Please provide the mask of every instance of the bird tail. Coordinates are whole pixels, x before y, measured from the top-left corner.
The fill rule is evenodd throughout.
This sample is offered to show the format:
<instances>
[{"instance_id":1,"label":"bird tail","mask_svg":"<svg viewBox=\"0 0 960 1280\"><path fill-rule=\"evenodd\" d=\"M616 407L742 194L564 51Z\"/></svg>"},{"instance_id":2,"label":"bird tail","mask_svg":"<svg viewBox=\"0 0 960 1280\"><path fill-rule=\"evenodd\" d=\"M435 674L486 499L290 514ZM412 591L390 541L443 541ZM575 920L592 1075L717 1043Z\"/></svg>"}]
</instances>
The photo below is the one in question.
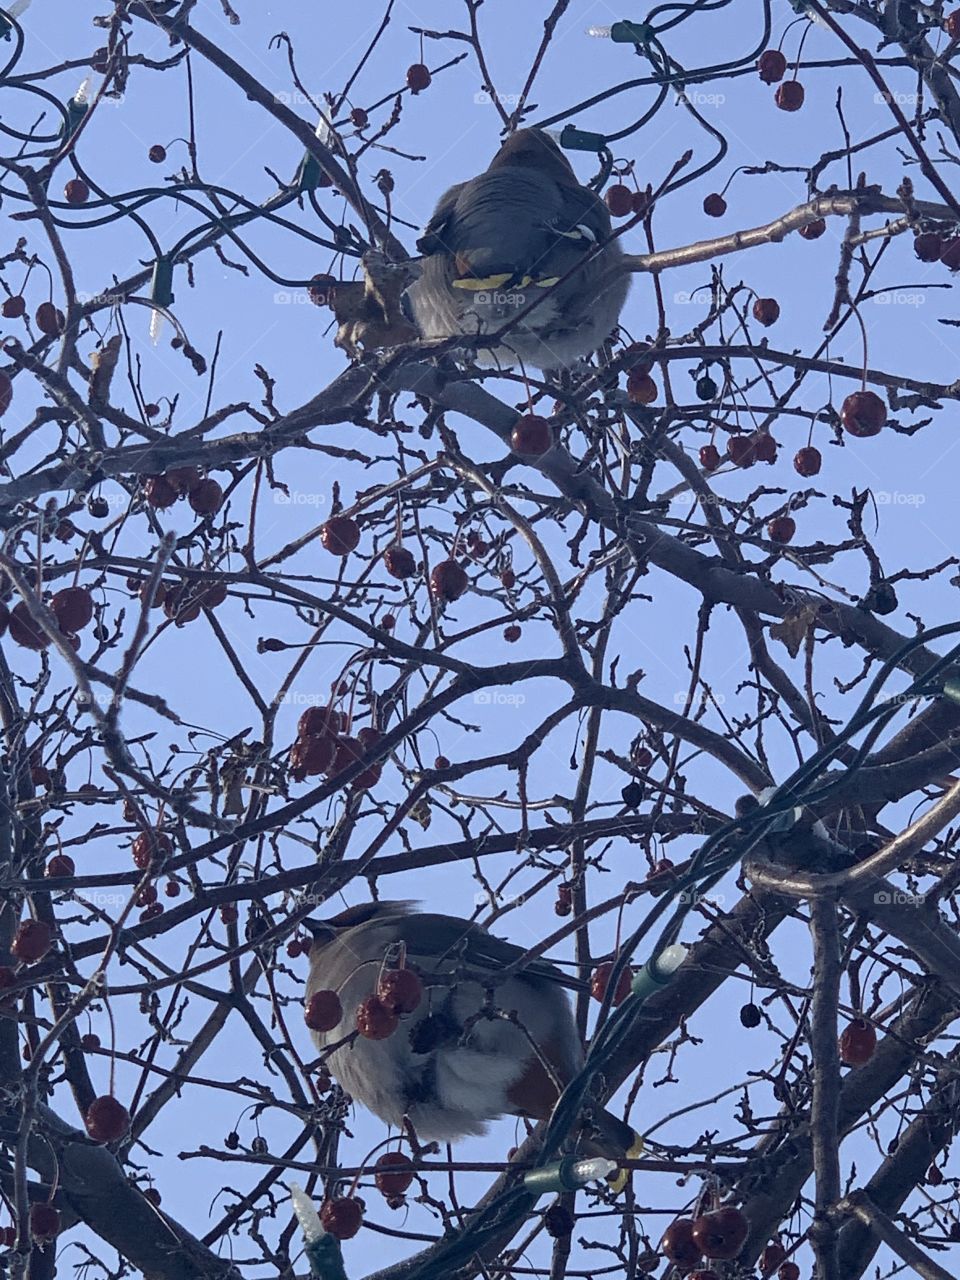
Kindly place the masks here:
<instances>
[{"instance_id":1,"label":"bird tail","mask_svg":"<svg viewBox=\"0 0 960 1280\"><path fill-rule=\"evenodd\" d=\"M596 1109L591 1117L592 1132L584 1141L583 1147L585 1154L602 1156L615 1160L639 1158L644 1149L643 1139L628 1124L607 1110ZM622 1191L629 1177L629 1170L618 1170L608 1176L607 1180L612 1190L617 1194Z\"/></svg>"}]
</instances>

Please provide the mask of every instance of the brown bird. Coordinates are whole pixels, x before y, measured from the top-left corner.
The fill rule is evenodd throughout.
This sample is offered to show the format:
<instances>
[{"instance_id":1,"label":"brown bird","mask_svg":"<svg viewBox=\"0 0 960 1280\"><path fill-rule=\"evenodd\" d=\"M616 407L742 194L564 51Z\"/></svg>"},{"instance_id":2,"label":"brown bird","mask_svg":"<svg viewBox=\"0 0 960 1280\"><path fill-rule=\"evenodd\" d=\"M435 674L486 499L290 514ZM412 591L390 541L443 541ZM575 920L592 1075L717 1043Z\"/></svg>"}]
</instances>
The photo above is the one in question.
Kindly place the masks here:
<instances>
[{"instance_id":1,"label":"brown bird","mask_svg":"<svg viewBox=\"0 0 960 1280\"><path fill-rule=\"evenodd\" d=\"M418 1007L402 1018L395 1033L378 1041L356 1036L330 1054L327 1063L346 1091L386 1123L398 1127L409 1117L420 1139L452 1141L485 1131L488 1121L508 1113L540 1120L550 1116L561 1088L584 1066L583 1050L564 988L571 981L551 963L538 959L527 962L521 970L498 980L498 975L524 955L521 948L493 936L476 923L449 916L416 911L407 902L377 902L351 908L327 921L307 921L313 935L306 1001L318 990L336 990L344 1011L338 1024L325 1032L313 1032L319 1048L348 1038L356 1028L358 1005L376 991L381 971L400 960L420 976L425 993ZM593 1132L584 1145L587 1152L616 1158L639 1150L637 1134L623 1121L598 1105L590 1110Z\"/></svg>"},{"instance_id":2,"label":"brown bird","mask_svg":"<svg viewBox=\"0 0 960 1280\"><path fill-rule=\"evenodd\" d=\"M496 351L478 349L478 358L510 364L520 359L546 371L566 367L597 349L615 327L629 290L630 276L623 268L620 242L611 239L611 220L602 199L579 182L567 158L549 135L537 129L522 129L508 137L483 174L450 188L441 198L418 244L423 257L420 277L405 293L405 306L424 338L491 334L513 320L533 302L538 304L511 328Z\"/></svg>"}]
</instances>

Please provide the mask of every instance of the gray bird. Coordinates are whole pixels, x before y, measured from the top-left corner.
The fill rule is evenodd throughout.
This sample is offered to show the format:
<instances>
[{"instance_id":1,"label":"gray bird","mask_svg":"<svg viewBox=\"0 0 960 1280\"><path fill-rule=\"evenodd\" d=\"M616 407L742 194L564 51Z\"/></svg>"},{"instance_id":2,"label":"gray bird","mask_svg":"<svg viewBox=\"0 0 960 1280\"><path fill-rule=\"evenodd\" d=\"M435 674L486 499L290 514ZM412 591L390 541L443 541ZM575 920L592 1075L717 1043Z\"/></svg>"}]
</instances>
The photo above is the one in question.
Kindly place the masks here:
<instances>
[{"instance_id":1,"label":"gray bird","mask_svg":"<svg viewBox=\"0 0 960 1280\"><path fill-rule=\"evenodd\" d=\"M340 1022L328 1031L312 1033L319 1048L348 1039L326 1059L330 1069L350 1095L385 1122L398 1128L406 1115L421 1139L451 1141L485 1132L487 1121L508 1113L542 1120L551 1114L561 1088L581 1069L585 1057L564 988L572 981L546 960L530 960L522 970L498 981L498 973L524 955L521 948L493 936L476 923L449 916L415 911L408 902L377 902L350 908L327 921L306 921L314 936L306 993L307 1003L315 992L331 989L338 993L344 1011ZM350 1035L356 1030L358 1006L376 991L381 973L401 960L421 977L425 995L416 1009L402 1017L394 1033L378 1041ZM615 1157L638 1152L640 1139L626 1123L597 1105L590 1114L595 1135L584 1145L588 1153ZM508 1013L515 1011L518 1023L480 1013L485 1007ZM484 988L493 990L488 1005Z\"/></svg>"},{"instance_id":2,"label":"gray bird","mask_svg":"<svg viewBox=\"0 0 960 1280\"><path fill-rule=\"evenodd\" d=\"M443 338L460 334L484 336L496 332L536 300L537 305L507 333L496 351L478 349L478 359L512 365L518 358L543 370L564 369L598 348L615 327L631 282L618 241L611 239L611 220L602 199L579 182L569 162L550 136L536 129L523 129L508 137L483 174L454 186L443 195L417 246L423 255L420 278L405 293L405 308L424 338Z\"/></svg>"}]
</instances>

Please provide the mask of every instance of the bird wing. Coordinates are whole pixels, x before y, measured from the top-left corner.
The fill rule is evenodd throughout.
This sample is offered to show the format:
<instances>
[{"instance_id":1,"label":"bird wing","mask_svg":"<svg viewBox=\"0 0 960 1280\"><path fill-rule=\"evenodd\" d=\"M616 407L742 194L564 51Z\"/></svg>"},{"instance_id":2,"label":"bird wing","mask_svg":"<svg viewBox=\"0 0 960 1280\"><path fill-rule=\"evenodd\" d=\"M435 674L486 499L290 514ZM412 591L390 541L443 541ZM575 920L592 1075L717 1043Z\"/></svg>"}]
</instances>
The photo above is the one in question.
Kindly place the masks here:
<instances>
[{"instance_id":1,"label":"bird wing","mask_svg":"<svg viewBox=\"0 0 960 1280\"><path fill-rule=\"evenodd\" d=\"M462 954L465 967L476 972L486 970L494 974L513 964L525 954L525 949L489 933L479 924L441 915L419 913L411 919L411 927L405 940L409 954L415 962L419 955L427 959L454 958ZM540 978L573 990L585 989L586 984L566 974L548 960L536 957L526 962L517 975Z\"/></svg>"}]
</instances>

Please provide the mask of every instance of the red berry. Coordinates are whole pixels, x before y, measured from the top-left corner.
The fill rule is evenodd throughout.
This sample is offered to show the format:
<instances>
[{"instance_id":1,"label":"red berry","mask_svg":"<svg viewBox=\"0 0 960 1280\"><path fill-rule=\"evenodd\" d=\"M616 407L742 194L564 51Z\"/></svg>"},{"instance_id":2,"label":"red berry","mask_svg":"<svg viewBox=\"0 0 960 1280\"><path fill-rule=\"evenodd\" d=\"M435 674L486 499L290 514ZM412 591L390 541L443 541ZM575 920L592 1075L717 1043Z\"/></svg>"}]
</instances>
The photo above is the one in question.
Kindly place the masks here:
<instances>
[{"instance_id":1,"label":"red berry","mask_svg":"<svg viewBox=\"0 0 960 1280\"><path fill-rule=\"evenodd\" d=\"M699 454L699 459L703 468L708 471L715 471L721 464L721 456L716 446L712 443L700 447Z\"/></svg>"},{"instance_id":2,"label":"red berry","mask_svg":"<svg viewBox=\"0 0 960 1280\"><path fill-rule=\"evenodd\" d=\"M727 205L726 201L722 195L718 193L710 193L703 200L703 210L706 215L716 218L722 217L726 213Z\"/></svg>"},{"instance_id":3,"label":"red berry","mask_svg":"<svg viewBox=\"0 0 960 1280\"><path fill-rule=\"evenodd\" d=\"M158 1208L161 1203L161 1194L157 1188L151 1186L143 1189L143 1196L149 1203Z\"/></svg>"},{"instance_id":4,"label":"red berry","mask_svg":"<svg viewBox=\"0 0 960 1280\"><path fill-rule=\"evenodd\" d=\"M394 1196L404 1194L413 1182L414 1176L412 1161L403 1152L387 1152L379 1157L375 1165L374 1180L378 1190L385 1195Z\"/></svg>"},{"instance_id":5,"label":"red berry","mask_svg":"<svg viewBox=\"0 0 960 1280\"><path fill-rule=\"evenodd\" d=\"M308 287L308 293L311 300L316 306L332 306L338 281L336 277L328 273L318 273L312 277Z\"/></svg>"},{"instance_id":6,"label":"red berry","mask_svg":"<svg viewBox=\"0 0 960 1280\"><path fill-rule=\"evenodd\" d=\"M31 1236L39 1243L51 1241L59 1234L61 1227L60 1211L53 1205L46 1202L38 1202L31 1205L29 1213L29 1223Z\"/></svg>"},{"instance_id":7,"label":"red berry","mask_svg":"<svg viewBox=\"0 0 960 1280\"><path fill-rule=\"evenodd\" d=\"M317 1032L327 1032L333 1030L341 1021L343 1014L342 1004L336 991L329 989L323 989L312 993L305 1007L304 1019L308 1028Z\"/></svg>"},{"instance_id":8,"label":"red berry","mask_svg":"<svg viewBox=\"0 0 960 1280\"><path fill-rule=\"evenodd\" d=\"M770 540L778 543L785 544L791 542L796 532L796 522L790 515L779 515L770 520L767 526L767 533Z\"/></svg>"},{"instance_id":9,"label":"red berry","mask_svg":"<svg viewBox=\"0 0 960 1280\"><path fill-rule=\"evenodd\" d=\"M379 620L379 626L386 631L391 631L395 629L397 620L394 614L386 614Z\"/></svg>"},{"instance_id":10,"label":"red berry","mask_svg":"<svg viewBox=\"0 0 960 1280\"><path fill-rule=\"evenodd\" d=\"M960 39L960 8L943 17L943 27L950 40L956 40Z\"/></svg>"},{"instance_id":11,"label":"red berry","mask_svg":"<svg viewBox=\"0 0 960 1280\"><path fill-rule=\"evenodd\" d=\"M819 450L813 446L806 446L799 449L794 458L794 468L799 475L806 477L811 477L820 473L822 462L822 457Z\"/></svg>"},{"instance_id":12,"label":"red berry","mask_svg":"<svg viewBox=\"0 0 960 1280\"><path fill-rule=\"evenodd\" d=\"M351 122L357 129L361 130L367 127L369 120L368 113L362 108L357 107L352 109L350 113L350 118Z\"/></svg>"},{"instance_id":13,"label":"red berry","mask_svg":"<svg viewBox=\"0 0 960 1280\"><path fill-rule=\"evenodd\" d=\"M516 453L529 456L541 456L550 450L553 444L553 434L548 420L541 416L530 413L519 418L513 429L511 436L511 448Z\"/></svg>"},{"instance_id":14,"label":"red berry","mask_svg":"<svg viewBox=\"0 0 960 1280\"><path fill-rule=\"evenodd\" d=\"M403 579L412 576L416 573L416 562L412 553L404 546L398 544L388 548L384 553L384 565L388 574L397 579Z\"/></svg>"},{"instance_id":15,"label":"red berry","mask_svg":"<svg viewBox=\"0 0 960 1280\"><path fill-rule=\"evenodd\" d=\"M141 913L140 920L147 921L158 917L164 913L164 905L157 900L147 905Z\"/></svg>"},{"instance_id":16,"label":"red berry","mask_svg":"<svg viewBox=\"0 0 960 1280\"><path fill-rule=\"evenodd\" d=\"M826 231L826 221L822 218L818 218L802 226L799 231L800 236L807 240L815 240L821 237Z\"/></svg>"},{"instance_id":17,"label":"red berry","mask_svg":"<svg viewBox=\"0 0 960 1280\"><path fill-rule=\"evenodd\" d=\"M656 383L649 374L635 368L628 373L626 388L628 400L632 403L647 405L653 402L656 398L658 393Z\"/></svg>"},{"instance_id":18,"label":"red berry","mask_svg":"<svg viewBox=\"0 0 960 1280\"><path fill-rule=\"evenodd\" d=\"M195 466L188 465L183 467L169 468L163 473L163 478L179 497L184 497L194 492L202 482L202 478L199 469Z\"/></svg>"},{"instance_id":19,"label":"red berry","mask_svg":"<svg viewBox=\"0 0 960 1280\"><path fill-rule=\"evenodd\" d=\"M86 1052L94 1052L100 1049L101 1043L99 1036L94 1033L87 1033L81 1037L80 1044L81 1049Z\"/></svg>"},{"instance_id":20,"label":"red berry","mask_svg":"<svg viewBox=\"0 0 960 1280\"><path fill-rule=\"evenodd\" d=\"M634 192L631 188L623 184L617 183L608 188L604 197L609 212L615 217L623 217L632 213Z\"/></svg>"},{"instance_id":21,"label":"red berry","mask_svg":"<svg viewBox=\"0 0 960 1280\"><path fill-rule=\"evenodd\" d=\"M777 1274L778 1280L800 1280L800 1269L798 1265L792 1261L785 1261L779 1268Z\"/></svg>"},{"instance_id":22,"label":"red berry","mask_svg":"<svg viewBox=\"0 0 960 1280\"><path fill-rule=\"evenodd\" d=\"M19 318L25 314L26 310L26 305L25 298L21 295L12 295L5 300L2 306L2 315L6 318Z\"/></svg>"},{"instance_id":23,"label":"red berry","mask_svg":"<svg viewBox=\"0 0 960 1280\"><path fill-rule=\"evenodd\" d=\"M939 1167L932 1163L928 1168L925 1175L925 1180L929 1185L938 1186L942 1184L943 1180L943 1174Z\"/></svg>"},{"instance_id":24,"label":"red berry","mask_svg":"<svg viewBox=\"0 0 960 1280\"><path fill-rule=\"evenodd\" d=\"M943 251L943 240L939 234L932 232L923 232L916 236L913 243L915 255L922 262L933 262L939 260Z\"/></svg>"},{"instance_id":25,"label":"red berry","mask_svg":"<svg viewBox=\"0 0 960 1280\"><path fill-rule=\"evenodd\" d=\"M727 445L727 455L734 464L740 467L746 468L753 466L756 461L756 437L752 435L741 434L730 436Z\"/></svg>"},{"instance_id":26,"label":"red berry","mask_svg":"<svg viewBox=\"0 0 960 1280\"><path fill-rule=\"evenodd\" d=\"M521 628L518 624L509 624L504 630L504 639L509 643L514 643L520 639L522 633Z\"/></svg>"},{"instance_id":27,"label":"red berry","mask_svg":"<svg viewBox=\"0 0 960 1280\"><path fill-rule=\"evenodd\" d=\"M12 610L9 617L9 631L12 639L21 646L35 651L39 651L49 646L52 641L36 620L32 616L25 602L21 601Z\"/></svg>"},{"instance_id":28,"label":"red berry","mask_svg":"<svg viewBox=\"0 0 960 1280\"><path fill-rule=\"evenodd\" d=\"M347 516L340 515L332 517L322 525L320 533L321 541L325 549L337 556L345 557L357 547L360 539L360 530L355 520Z\"/></svg>"},{"instance_id":29,"label":"red berry","mask_svg":"<svg viewBox=\"0 0 960 1280\"><path fill-rule=\"evenodd\" d=\"M155 509L164 510L174 505L178 496L177 492L165 476L149 476L144 485L144 498L148 505Z\"/></svg>"},{"instance_id":30,"label":"red berry","mask_svg":"<svg viewBox=\"0 0 960 1280\"><path fill-rule=\"evenodd\" d=\"M667 1259L678 1267L688 1270L697 1265L703 1253L693 1238L693 1221L684 1217L674 1221L667 1229L662 1239L660 1248Z\"/></svg>"},{"instance_id":31,"label":"red berry","mask_svg":"<svg viewBox=\"0 0 960 1280\"><path fill-rule=\"evenodd\" d=\"M157 890L154 884L147 884L136 894L135 903L138 907L143 907L148 906L157 901Z\"/></svg>"},{"instance_id":32,"label":"red berry","mask_svg":"<svg viewBox=\"0 0 960 1280\"><path fill-rule=\"evenodd\" d=\"M434 767L437 770L444 770L450 767L450 760L445 756L439 755L435 758Z\"/></svg>"},{"instance_id":33,"label":"red berry","mask_svg":"<svg viewBox=\"0 0 960 1280\"><path fill-rule=\"evenodd\" d=\"M804 100L804 90L802 85L798 80L784 81L779 85L775 95L775 103L779 109L789 112L795 112L802 107Z\"/></svg>"},{"instance_id":34,"label":"red berry","mask_svg":"<svg viewBox=\"0 0 960 1280\"><path fill-rule=\"evenodd\" d=\"M10 945L11 954L17 959L27 964L37 963L51 950L53 939L51 927L44 921L33 919L25 919L20 924Z\"/></svg>"},{"instance_id":35,"label":"red berry","mask_svg":"<svg viewBox=\"0 0 960 1280\"><path fill-rule=\"evenodd\" d=\"M290 757L290 769L300 778L308 776L317 776L327 773L331 770L336 753L336 738L330 733L299 738L292 747Z\"/></svg>"},{"instance_id":36,"label":"red berry","mask_svg":"<svg viewBox=\"0 0 960 1280\"><path fill-rule=\"evenodd\" d=\"M346 717L333 706L311 706L306 709L299 718L297 729L298 736L303 737L314 735L338 734L346 731L347 725Z\"/></svg>"},{"instance_id":37,"label":"red berry","mask_svg":"<svg viewBox=\"0 0 960 1280\"><path fill-rule=\"evenodd\" d=\"M406 71L406 82L413 94L417 94L425 89L430 85L432 78L429 69L422 63L411 64Z\"/></svg>"},{"instance_id":38,"label":"red berry","mask_svg":"<svg viewBox=\"0 0 960 1280\"><path fill-rule=\"evenodd\" d=\"M93 600L90 592L86 587L75 586L63 588L55 593L50 602L50 608L62 631L75 633L85 628L93 618Z\"/></svg>"},{"instance_id":39,"label":"red berry","mask_svg":"<svg viewBox=\"0 0 960 1280\"><path fill-rule=\"evenodd\" d=\"M356 1028L360 1035L369 1040L384 1040L396 1031L398 1024L398 1014L386 1005L375 995L371 995L361 1002L356 1011Z\"/></svg>"},{"instance_id":40,"label":"red berry","mask_svg":"<svg viewBox=\"0 0 960 1280\"><path fill-rule=\"evenodd\" d=\"M72 877L75 873L75 862L70 856L63 854L51 856L45 868L45 875L50 878Z\"/></svg>"},{"instance_id":41,"label":"red berry","mask_svg":"<svg viewBox=\"0 0 960 1280\"><path fill-rule=\"evenodd\" d=\"M883 401L872 391L865 390L849 394L843 401L840 413L841 422L848 433L858 438L871 437L880 432L886 420L887 412Z\"/></svg>"},{"instance_id":42,"label":"red berry","mask_svg":"<svg viewBox=\"0 0 960 1280\"><path fill-rule=\"evenodd\" d=\"M946 241L943 246L940 256L940 261L952 271L957 271L960 267L960 237L956 237Z\"/></svg>"},{"instance_id":43,"label":"red berry","mask_svg":"<svg viewBox=\"0 0 960 1280\"><path fill-rule=\"evenodd\" d=\"M777 441L767 432L759 431L754 434L756 460L768 463L775 463L777 456Z\"/></svg>"},{"instance_id":44,"label":"red berry","mask_svg":"<svg viewBox=\"0 0 960 1280\"><path fill-rule=\"evenodd\" d=\"M79 178L75 178L70 180L66 183L64 192L65 198L68 203L76 205L85 203L89 198L90 192L89 187L86 182Z\"/></svg>"},{"instance_id":45,"label":"red berry","mask_svg":"<svg viewBox=\"0 0 960 1280\"><path fill-rule=\"evenodd\" d=\"M169 836L162 832L156 831L139 832L132 845L132 854L135 865L142 870L146 869L156 860L169 855L172 851L172 843Z\"/></svg>"},{"instance_id":46,"label":"red berry","mask_svg":"<svg viewBox=\"0 0 960 1280\"><path fill-rule=\"evenodd\" d=\"M748 1219L737 1207L726 1206L700 1216L693 1221L692 1232L694 1241L704 1255L711 1259L732 1259L736 1257L745 1242L749 1229Z\"/></svg>"},{"instance_id":47,"label":"red berry","mask_svg":"<svg viewBox=\"0 0 960 1280\"><path fill-rule=\"evenodd\" d=\"M188 502L193 511L200 516L212 516L219 511L223 501L223 489L217 481L209 477L203 480L188 494Z\"/></svg>"},{"instance_id":48,"label":"red berry","mask_svg":"<svg viewBox=\"0 0 960 1280\"><path fill-rule=\"evenodd\" d=\"M687 1280L719 1280L717 1273L712 1269L699 1269L688 1274Z\"/></svg>"},{"instance_id":49,"label":"red berry","mask_svg":"<svg viewBox=\"0 0 960 1280\"><path fill-rule=\"evenodd\" d=\"M754 300L752 311L755 319L764 326L768 327L775 323L780 314L780 307L775 298L758 298Z\"/></svg>"},{"instance_id":50,"label":"red berry","mask_svg":"<svg viewBox=\"0 0 960 1280\"><path fill-rule=\"evenodd\" d=\"M39 305L35 314L35 319L37 326L44 335L50 337L57 337L61 332L65 322L63 313L58 310L52 302L46 301Z\"/></svg>"},{"instance_id":51,"label":"red berry","mask_svg":"<svg viewBox=\"0 0 960 1280\"><path fill-rule=\"evenodd\" d=\"M95 1142L106 1143L117 1141L127 1132L130 1122L130 1115L126 1107L111 1095L104 1095L95 1099L86 1110L85 1123L88 1134Z\"/></svg>"},{"instance_id":52,"label":"red berry","mask_svg":"<svg viewBox=\"0 0 960 1280\"><path fill-rule=\"evenodd\" d=\"M222 923L228 925L236 923L239 917L238 907L233 903L228 903L222 905L219 909L219 915Z\"/></svg>"},{"instance_id":53,"label":"red berry","mask_svg":"<svg viewBox=\"0 0 960 1280\"><path fill-rule=\"evenodd\" d=\"M358 1232L362 1223L363 1213L362 1203L354 1197L336 1200L328 1200L323 1203L320 1212L321 1224L327 1232L340 1240L352 1239Z\"/></svg>"},{"instance_id":54,"label":"red berry","mask_svg":"<svg viewBox=\"0 0 960 1280\"><path fill-rule=\"evenodd\" d=\"M455 560L451 558L441 562L435 566L430 575L430 587L431 593L439 602L452 602L462 596L469 586L469 580L462 566Z\"/></svg>"},{"instance_id":55,"label":"red berry","mask_svg":"<svg viewBox=\"0 0 960 1280\"><path fill-rule=\"evenodd\" d=\"M413 1012L423 1000L423 985L419 975L409 968L385 970L380 976L376 993L381 1002L394 1012L404 1014Z\"/></svg>"},{"instance_id":56,"label":"red berry","mask_svg":"<svg viewBox=\"0 0 960 1280\"><path fill-rule=\"evenodd\" d=\"M782 80L787 68L787 60L784 54L778 49L767 49L760 55L757 65L759 74L762 81L767 84L777 83Z\"/></svg>"},{"instance_id":57,"label":"red berry","mask_svg":"<svg viewBox=\"0 0 960 1280\"><path fill-rule=\"evenodd\" d=\"M614 961L608 961L598 965L591 978L591 995L598 1001L602 1001L605 996L610 977L614 967ZM633 972L631 966L626 966L621 973L613 1002L616 1007L630 994Z\"/></svg>"},{"instance_id":58,"label":"red berry","mask_svg":"<svg viewBox=\"0 0 960 1280\"><path fill-rule=\"evenodd\" d=\"M846 1026L839 1039L839 1048L840 1058L844 1065L856 1067L865 1065L872 1058L877 1042L876 1031L872 1024L861 1018L857 1018Z\"/></svg>"},{"instance_id":59,"label":"red berry","mask_svg":"<svg viewBox=\"0 0 960 1280\"><path fill-rule=\"evenodd\" d=\"M766 1245L761 1254L758 1263L764 1280L772 1275L786 1259L786 1252L783 1245L775 1241Z\"/></svg>"},{"instance_id":60,"label":"red berry","mask_svg":"<svg viewBox=\"0 0 960 1280\"><path fill-rule=\"evenodd\" d=\"M167 897L173 898L178 897L181 891L180 884L175 880L170 879L166 883L164 891Z\"/></svg>"},{"instance_id":61,"label":"red berry","mask_svg":"<svg viewBox=\"0 0 960 1280\"><path fill-rule=\"evenodd\" d=\"M632 200L632 213L639 216L645 216L649 211L651 207L651 190L649 188L645 191L638 191L633 193Z\"/></svg>"},{"instance_id":62,"label":"red berry","mask_svg":"<svg viewBox=\"0 0 960 1280\"><path fill-rule=\"evenodd\" d=\"M508 567L503 570L500 576L501 585L507 590L512 590L516 580L514 571Z\"/></svg>"},{"instance_id":63,"label":"red berry","mask_svg":"<svg viewBox=\"0 0 960 1280\"><path fill-rule=\"evenodd\" d=\"M166 150L161 144L154 144L149 148L148 155L149 160L154 163L162 163L166 158Z\"/></svg>"}]
</instances>

